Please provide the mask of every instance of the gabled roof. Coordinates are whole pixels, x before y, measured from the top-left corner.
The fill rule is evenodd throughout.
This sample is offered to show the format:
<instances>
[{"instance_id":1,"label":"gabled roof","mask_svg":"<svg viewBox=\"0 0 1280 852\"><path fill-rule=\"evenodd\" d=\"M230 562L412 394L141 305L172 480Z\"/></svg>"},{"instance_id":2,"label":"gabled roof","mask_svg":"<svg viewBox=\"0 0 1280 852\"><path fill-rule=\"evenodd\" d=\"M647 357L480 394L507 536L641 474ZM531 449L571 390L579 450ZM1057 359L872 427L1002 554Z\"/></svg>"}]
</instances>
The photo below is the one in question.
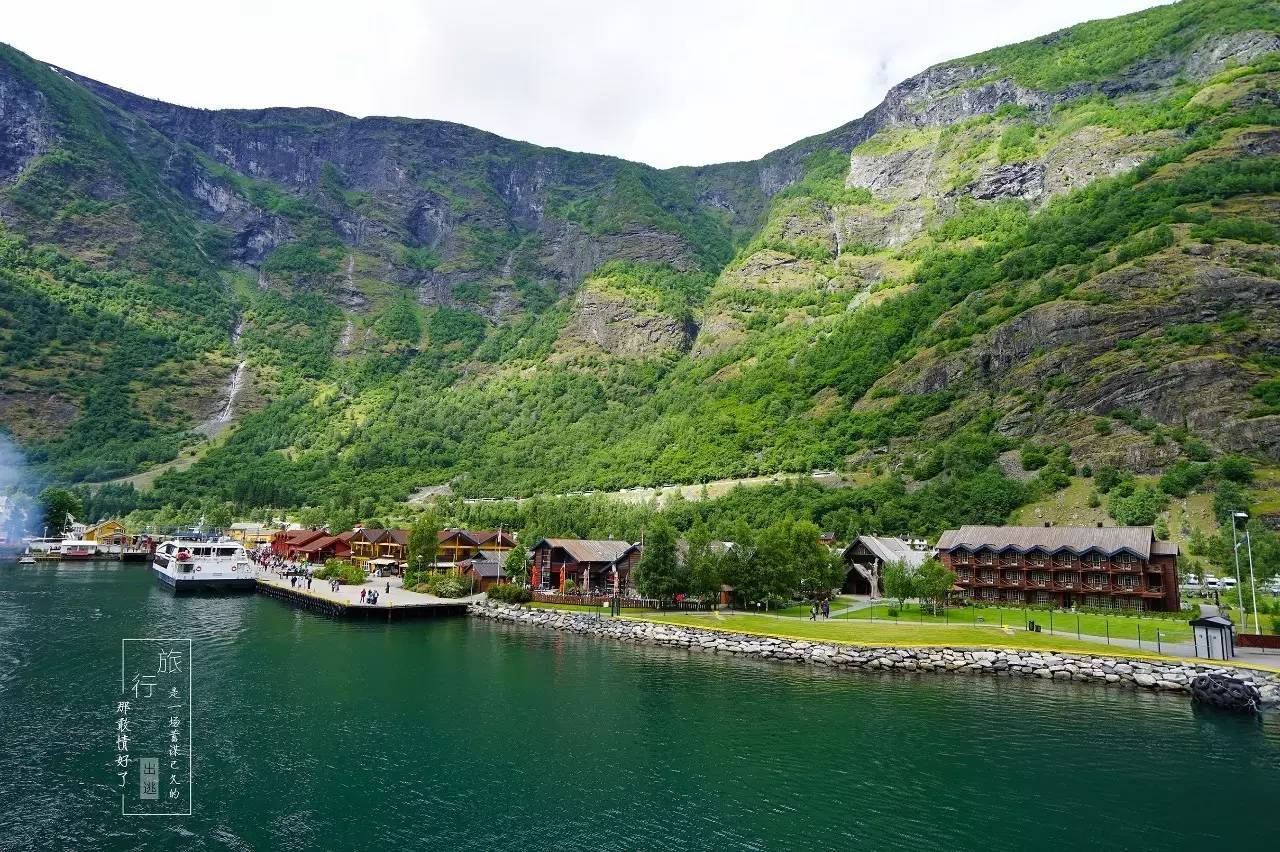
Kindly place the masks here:
<instances>
[{"instance_id":1,"label":"gabled roof","mask_svg":"<svg viewBox=\"0 0 1280 852\"><path fill-rule=\"evenodd\" d=\"M1150 557L1155 539L1152 526L1133 527L1035 526L990 526L966 525L957 530L947 530L938 541L937 550L943 551L961 548L972 550L987 548L998 551L1009 549L1024 553L1037 548L1053 553L1065 550L1079 555L1095 550L1109 556L1126 550L1145 560Z\"/></svg>"},{"instance_id":2,"label":"gabled roof","mask_svg":"<svg viewBox=\"0 0 1280 852\"><path fill-rule=\"evenodd\" d=\"M330 535L325 535L321 537L309 542L298 548L299 551L307 553L319 552L341 541L338 537Z\"/></svg>"},{"instance_id":3,"label":"gabled roof","mask_svg":"<svg viewBox=\"0 0 1280 852\"><path fill-rule=\"evenodd\" d=\"M501 575L506 554L499 553L494 551L480 551L474 556L461 563L465 568L478 576L488 578L495 578Z\"/></svg>"},{"instance_id":4,"label":"gabled roof","mask_svg":"<svg viewBox=\"0 0 1280 852\"><path fill-rule=\"evenodd\" d=\"M381 528L362 528L354 532L352 539L370 543L377 543L387 536L388 531Z\"/></svg>"},{"instance_id":5,"label":"gabled roof","mask_svg":"<svg viewBox=\"0 0 1280 852\"><path fill-rule=\"evenodd\" d=\"M914 549L906 542L899 538L895 537L860 535L845 549L844 554L847 559L852 550L858 543L862 543L873 554L884 563L895 562L901 562L912 568L918 567L928 560L930 555L928 551Z\"/></svg>"},{"instance_id":6,"label":"gabled roof","mask_svg":"<svg viewBox=\"0 0 1280 852\"><path fill-rule=\"evenodd\" d=\"M292 533L286 538L286 542L290 545L296 548L310 543L322 537L328 537L328 533L323 530L299 530Z\"/></svg>"},{"instance_id":7,"label":"gabled roof","mask_svg":"<svg viewBox=\"0 0 1280 852\"><path fill-rule=\"evenodd\" d=\"M394 529L386 531L389 537L393 542L402 546L407 546L409 538L409 531L402 529Z\"/></svg>"},{"instance_id":8,"label":"gabled roof","mask_svg":"<svg viewBox=\"0 0 1280 852\"><path fill-rule=\"evenodd\" d=\"M611 563L622 559L639 546L620 540L590 540L551 538L544 538L534 546L535 550L544 545L554 548L561 548L574 560L580 562Z\"/></svg>"},{"instance_id":9,"label":"gabled roof","mask_svg":"<svg viewBox=\"0 0 1280 852\"><path fill-rule=\"evenodd\" d=\"M355 534L355 530L349 530L337 534L336 538L337 538L344 542L349 543Z\"/></svg>"},{"instance_id":10,"label":"gabled roof","mask_svg":"<svg viewBox=\"0 0 1280 852\"><path fill-rule=\"evenodd\" d=\"M478 547L481 543L471 531L456 529L447 529L439 531L437 535L438 541L442 543L450 540L456 538L465 540L465 543Z\"/></svg>"},{"instance_id":11,"label":"gabled roof","mask_svg":"<svg viewBox=\"0 0 1280 852\"><path fill-rule=\"evenodd\" d=\"M514 546L515 540L511 533L505 530L500 532L497 530L470 530L466 531L476 543L482 547L490 545L509 547Z\"/></svg>"}]
</instances>

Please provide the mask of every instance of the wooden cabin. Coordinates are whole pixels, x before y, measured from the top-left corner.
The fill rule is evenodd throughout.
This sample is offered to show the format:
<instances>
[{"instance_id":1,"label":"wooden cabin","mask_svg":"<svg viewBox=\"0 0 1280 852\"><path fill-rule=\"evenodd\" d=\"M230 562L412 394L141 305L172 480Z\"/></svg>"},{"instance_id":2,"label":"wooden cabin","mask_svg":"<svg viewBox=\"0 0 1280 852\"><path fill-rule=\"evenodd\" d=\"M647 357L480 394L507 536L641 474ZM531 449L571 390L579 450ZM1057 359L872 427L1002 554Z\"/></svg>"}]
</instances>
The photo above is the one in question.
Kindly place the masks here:
<instances>
[{"instance_id":1,"label":"wooden cabin","mask_svg":"<svg viewBox=\"0 0 1280 852\"><path fill-rule=\"evenodd\" d=\"M298 548L295 552L297 559L314 564L322 564L329 559L345 559L350 557L351 551L349 540L344 540L339 536L325 535L310 542Z\"/></svg>"},{"instance_id":2,"label":"wooden cabin","mask_svg":"<svg viewBox=\"0 0 1280 852\"><path fill-rule=\"evenodd\" d=\"M83 540L94 541L101 545L120 546L130 543L130 539L122 523L113 519L108 519L86 528L82 536Z\"/></svg>"},{"instance_id":3,"label":"wooden cabin","mask_svg":"<svg viewBox=\"0 0 1280 852\"><path fill-rule=\"evenodd\" d=\"M543 538L531 550L531 580L534 589L564 593L570 580L577 590L583 593L632 595L631 574L641 555L641 546L618 540L588 540Z\"/></svg>"},{"instance_id":4,"label":"wooden cabin","mask_svg":"<svg viewBox=\"0 0 1280 852\"><path fill-rule=\"evenodd\" d=\"M507 554L489 550L482 550L458 564L458 567L464 577L474 578L474 591L479 592L486 592L494 585L504 579L504 565Z\"/></svg>"},{"instance_id":5,"label":"wooden cabin","mask_svg":"<svg viewBox=\"0 0 1280 852\"><path fill-rule=\"evenodd\" d=\"M350 547L350 556L352 563L358 567L363 567L370 561L379 557L378 546L389 534L389 530L377 528L360 528L354 531L349 541Z\"/></svg>"},{"instance_id":6,"label":"wooden cabin","mask_svg":"<svg viewBox=\"0 0 1280 852\"><path fill-rule=\"evenodd\" d=\"M843 594L866 595L878 599L883 595L880 586L884 566L891 562L901 562L913 571L921 566L929 557L929 552L897 537L859 535L843 552L846 575L841 590Z\"/></svg>"}]
</instances>

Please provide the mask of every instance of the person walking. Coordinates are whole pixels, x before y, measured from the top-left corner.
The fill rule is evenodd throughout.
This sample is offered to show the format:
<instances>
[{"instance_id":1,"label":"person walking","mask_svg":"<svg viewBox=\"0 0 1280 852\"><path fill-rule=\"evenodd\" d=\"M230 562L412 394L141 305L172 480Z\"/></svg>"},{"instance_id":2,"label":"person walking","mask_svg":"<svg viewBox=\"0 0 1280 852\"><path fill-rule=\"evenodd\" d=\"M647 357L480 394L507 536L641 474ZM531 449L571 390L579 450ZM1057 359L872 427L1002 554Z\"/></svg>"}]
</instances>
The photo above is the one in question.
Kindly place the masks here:
<instances>
[{"instance_id":1,"label":"person walking","mask_svg":"<svg viewBox=\"0 0 1280 852\"><path fill-rule=\"evenodd\" d=\"M388 595L390 590L389 579L386 584L386 589L385 587L386 593L388 593Z\"/></svg>"},{"instance_id":2,"label":"person walking","mask_svg":"<svg viewBox=\"0 0 1280 852\"><path fill-rule=\"evenodd\" d=\"M824 619L830 619L830 605L829 600L824 599L822 603L822 614Z\"/></svg>"},{"instance_id":3,"label":"person walking","mask_svg":"<svg viewBox=\"0 0 1280 852\"><path fill-rule=\"evenodd\" d=\"M365 603L366 597L366 590L362 588L360 596L360 601L362 604Z\"/></svg>"},{"instance_id":4,"label":"person walking","mask_svg":"<svg viewBox=\"0 0 1280 852\"><path fill-rule=\"evenodd\" d=\"M815 601L811 606L810 619L808 619L812 621L816 621L818 612L818 606Z\"/></svg>"}]
</instances>

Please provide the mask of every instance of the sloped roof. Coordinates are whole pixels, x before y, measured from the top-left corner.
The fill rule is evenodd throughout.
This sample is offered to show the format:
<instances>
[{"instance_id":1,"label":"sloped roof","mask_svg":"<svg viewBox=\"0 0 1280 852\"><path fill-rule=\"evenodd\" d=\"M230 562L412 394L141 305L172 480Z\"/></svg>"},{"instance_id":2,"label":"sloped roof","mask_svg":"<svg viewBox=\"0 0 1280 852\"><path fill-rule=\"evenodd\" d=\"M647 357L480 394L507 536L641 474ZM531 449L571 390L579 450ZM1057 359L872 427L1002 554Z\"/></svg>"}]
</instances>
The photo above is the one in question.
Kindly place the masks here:
<instances>
[{"instance_id":1,"label":"sloped roof","mask_svg":"<svg viewBox=\"0 0 1280 852\"><path fill-rule=\"evenodd\" d=\"M294 546L306 545L321 537L326 537L329 535L323 530L298 530L290 533L286 538L287 543Z\"/></svg>"},{"instance_id":2,"label":"sloped roof","mask_svg":"<svg viewBox=\"0 0 1280 852\"><path fill-rule=\"evenodd\" d=\"M475 536L476 534L471 531L456 529L444 529L437 532L437 540L442 543L453 538L465 539L469 543L478 547L481 543Z\"/></svg>"},{"instance_id":3,"label":"sloped roof","mask_svg":"<svg viewBox=\"0 0 1280 852\"><path fill-rule=\"evenodd\" d=\"M400 529L392 529L387 531L388 534L394 542L403 546L407 546L410 534L408 530Z\"/></svg>"},{"instance_id":4,"label":"sloped roof","mask_svg":"<svg viewBox=\"0 0 1280 852\"><path fill-rule=\"evenodd\" d=\"M544 538L535 545L535 549L545 544L551 547L564 549L575 561L582 562L611 563L621 559L637 546L621 540L589 540L550 538Z\"/></svg>"},{"instance_id":5,"label":"sloped roof","mask_svg":"<svg viewBox=\"0 0 1280 852\"><path fill-rule=\"evenodd\" d=\"M1177 556L1180 552L1177 543L1157 539L1152 542L1151 551L1151 555L1170 555Z\"/></svg>"},{"instance_id":6,"label":"sloped roof","mask_svg":"<svg viewBox=\"0 0 1280 852\"><path fill-rule=\"evenodd\" d=\"M353 532L353 540L357 539L371 543L376 543L380 541L387 535L388 531L381 528L362 528Z\"/></svg>"},{"instance_id":7,"label":"sloped roof","mask_svg":"<svg viewBox=\"0 0 1280 852\"><path fill-rule=\"evenodd\" d=\"M845 549L846 558L854 546L860 542L877 557L883 562L901 562L912 569L918 567L928 560L930 555L928 551L914 549L906 542L899 538L882 536L861 535Z\"/></svg>"},{"instance_id":8,"label":"sloped roof","mask_svg":"<svg viewBox=\"0 0 1280 852\"><path fill-rule=\"evenodd\" d=\"M503 562L506 555L493 551L481 551L463 563L467 568L478 576L487 578L500 576L503 568Z\"/></svg>"},{"instance_id":9,"label":"sloped roof","mask_svg":"<svg viewBox=\"0 0 1280 852\"><path fill-rule=\"evenodd\" d=\"M318 552L340 541L338 537L330 535L326 535L309 542L298 548L302 552Z\"/></svg>"},{"instance_id":10,"label":"sloped roof","mask_svg":"<svg viewBox=\"0 0 1280 852\"><path fill-rule=\"evenodd\" d=\"M499 541L499 530L467 530L466 532L476 543L482 547L486 545L496 543L500 545L514 545L514 539L510 532L504 530L501 533L501 540Z\"/></svg>"},{"instance_id":11,"label":"sloped roof","mask_svg":"<svg viewBox=\"0 0 1280 852\"><path fill-rule=\"evenodd\" d=\"M1078 554L1095 549L1109 556L1126 550L1144 559L1149 558L1154 540L1153 528L1149 526L1134 527L1034 526L992 526L966 525L957 530L947 530L938 541L937 549L943 551L962 547L969 550L988 548L998 551L1012 548L1022 553L1038 548L1050 553L1065 550Z\"/></svg>"}]
</instances>

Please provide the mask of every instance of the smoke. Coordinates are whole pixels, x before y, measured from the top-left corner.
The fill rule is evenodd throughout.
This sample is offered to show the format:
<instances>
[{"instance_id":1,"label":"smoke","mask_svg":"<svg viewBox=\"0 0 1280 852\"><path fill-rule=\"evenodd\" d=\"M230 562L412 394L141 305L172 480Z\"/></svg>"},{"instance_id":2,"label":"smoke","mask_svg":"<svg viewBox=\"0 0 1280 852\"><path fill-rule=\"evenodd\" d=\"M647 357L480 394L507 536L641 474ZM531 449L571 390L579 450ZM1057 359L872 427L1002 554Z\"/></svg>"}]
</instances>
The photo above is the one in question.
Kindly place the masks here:
<instances>
[{"instance_id":1,"label":"smoke","mask_svg":"<svg viewBox=\"0 0 1280 852\"><path fill-rule=\"evenodd\" d=\"M28 474L24 456L8 436L0 431L0 541L16 542L30 533L35 520L38 516L38 510L31 489L34 483Z\"/></svg>"}]
</instances>

